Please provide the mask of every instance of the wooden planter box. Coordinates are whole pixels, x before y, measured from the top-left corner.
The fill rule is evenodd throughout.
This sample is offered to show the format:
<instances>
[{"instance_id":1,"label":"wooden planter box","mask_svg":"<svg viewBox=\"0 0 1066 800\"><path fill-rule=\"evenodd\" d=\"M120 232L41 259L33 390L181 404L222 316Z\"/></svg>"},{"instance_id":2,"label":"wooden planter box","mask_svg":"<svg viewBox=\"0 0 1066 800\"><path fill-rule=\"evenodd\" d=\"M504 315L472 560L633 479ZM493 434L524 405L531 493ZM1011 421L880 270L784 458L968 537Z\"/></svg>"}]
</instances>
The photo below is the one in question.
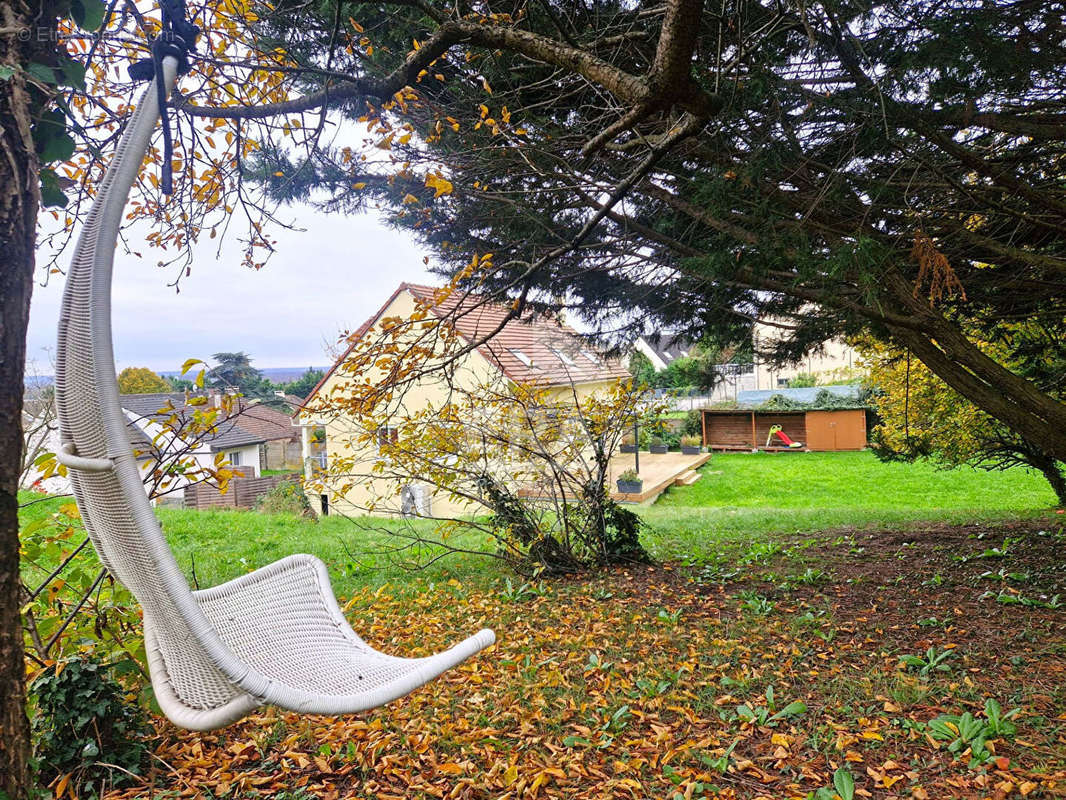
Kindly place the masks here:
<instances>
[{"instance_id":1,"label":"wooden planter box","mask_svg":"<svg viewBox=\"0 0 1066 800\"><path fill-rule=\"evenodd\" d=\"M697 455L701 454L702 450L701 446L681 446L681 452L685 455Z\"/></svg>"},{"instance_id":2,"label":"wooden planter box","mask_svg":"<svg viewBox=\"0 0 1066 800\"><path fill-rule=\"evenodd\" d=\"M643 481L626 481L618 480L616 482L618 491L621 493L630 494L640 494L642 490Z\"/></svg>"},{"instance_id":3,"label":"wooden planter box","mask_svg":"<svg viewBox=\"0 0 1066 800\"><path fill-rule=\"evenodd\" d=\"M653 454L666 454L668 451L668 447L665 445L650 445L650 452Z\"/></svg>"}]
</instances>

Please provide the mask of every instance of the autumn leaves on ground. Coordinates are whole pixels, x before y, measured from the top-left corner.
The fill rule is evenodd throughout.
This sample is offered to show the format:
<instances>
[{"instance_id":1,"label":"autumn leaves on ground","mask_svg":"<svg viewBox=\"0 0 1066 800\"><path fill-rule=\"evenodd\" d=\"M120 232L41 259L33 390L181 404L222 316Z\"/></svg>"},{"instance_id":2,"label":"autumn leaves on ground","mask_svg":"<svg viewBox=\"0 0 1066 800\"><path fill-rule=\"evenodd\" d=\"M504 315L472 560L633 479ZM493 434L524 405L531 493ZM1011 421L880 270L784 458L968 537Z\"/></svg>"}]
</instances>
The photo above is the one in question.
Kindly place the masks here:
<instances>
[{"instance_id":1,"label":"autumn leaves on ground","mask_svg":"<svg viewBox=\"0 0 1066 800\"><path fill-rule=\"evenodd\" d=\"M305 717L269 711L214 734L189 733L156 721L161 738L147 783L121 793L140 798L168 791L209 797L436 798L643 798L1058 797L1066 795L1066 643L1061 605L1066 603L1066 525L1055 515L1027 523L918 527L898 531L838 530L812 536L783 536L742 547L709 566L662 565L618 570L586 580L550 584L506 582L478 588L451 579L412 596L388 586L358 591L345 608L369 641L400 654L424 653L486 624L497 628L499 644L411 696L374 712L342 718Z\"/></svg>"}]
</instances>

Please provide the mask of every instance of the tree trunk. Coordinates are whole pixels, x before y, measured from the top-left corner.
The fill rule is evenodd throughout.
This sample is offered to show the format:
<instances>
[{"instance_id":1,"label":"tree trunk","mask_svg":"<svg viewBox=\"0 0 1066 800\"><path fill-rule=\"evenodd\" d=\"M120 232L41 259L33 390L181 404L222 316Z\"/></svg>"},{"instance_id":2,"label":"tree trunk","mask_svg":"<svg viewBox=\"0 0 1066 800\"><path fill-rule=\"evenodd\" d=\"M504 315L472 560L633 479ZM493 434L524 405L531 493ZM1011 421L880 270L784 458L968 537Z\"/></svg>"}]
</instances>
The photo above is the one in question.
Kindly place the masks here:
<instances>
[{"instance_id":1,"label":"tree trunk","mask_svg":"<svg viewBox=\"0 0 1066 800\"><path fill-rule=\"evenodd\" d=\"M1031 463L1041 471L1051 486L1056 495L1059 506L1066 507L1066 476L1064 476L1059 462L1055 458L1048 457L1035 460Z\"/></svg>"},{"instance_id":2,"label":"tree trunk","mask_svg":"<svg viewBox=\"0 0 1066 800\"><path fill-rule=\"evenodd\" d=\"M17 493L22 463L22 410L26 335L35 262L35 231L39 202L38 165L31 134L33 100L20 71L0 82L0 792L13 800L23 800L31 795L29 726L25 706L23 633L20 618L19 530ZM15 34L0 35L0 65L18 67L30 61L30 45L23 45ZM15 12L14 4L0 3L0 28L30 29Z\"/></svg>"}]
</instances>

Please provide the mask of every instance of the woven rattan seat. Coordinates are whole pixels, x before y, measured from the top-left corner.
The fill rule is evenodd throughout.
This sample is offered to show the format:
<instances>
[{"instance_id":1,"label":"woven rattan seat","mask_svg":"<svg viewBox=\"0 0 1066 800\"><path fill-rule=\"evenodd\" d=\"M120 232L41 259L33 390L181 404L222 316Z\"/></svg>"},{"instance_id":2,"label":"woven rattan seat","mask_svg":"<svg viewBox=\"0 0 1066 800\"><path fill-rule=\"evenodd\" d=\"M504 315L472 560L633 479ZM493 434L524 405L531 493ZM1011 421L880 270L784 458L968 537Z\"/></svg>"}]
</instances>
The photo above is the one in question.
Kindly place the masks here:
<instances>
[{"instance_id":1,"label":"woven rattan seat","mask_svg":"<svg viewBox=\"0 0 1066 800\"><path fill-rule=\"evenodd\" d=\"M154 85L145 92L127 128L79 239L67 279L59 327L55 389L63 445L58 460L66 465L85 526L103 563L136 597L142 607L152 683L161 709L177 725L201 731L227 725L266 703L306 713L337 714L367 710L403 696L495 641L492 631L483 630L444 652L425 658L398 658L375 651L350 628L335 599L324 564L310 555L294 555L225 584L193 593L179 568L150 505L128 442L127 421L120 406L112 346L110 297L112 271L118 233L130 189L146 153L160 111ZM173 88L177 61L169 57L162 59L167 88Z\"/></svg>"}]
</instances>

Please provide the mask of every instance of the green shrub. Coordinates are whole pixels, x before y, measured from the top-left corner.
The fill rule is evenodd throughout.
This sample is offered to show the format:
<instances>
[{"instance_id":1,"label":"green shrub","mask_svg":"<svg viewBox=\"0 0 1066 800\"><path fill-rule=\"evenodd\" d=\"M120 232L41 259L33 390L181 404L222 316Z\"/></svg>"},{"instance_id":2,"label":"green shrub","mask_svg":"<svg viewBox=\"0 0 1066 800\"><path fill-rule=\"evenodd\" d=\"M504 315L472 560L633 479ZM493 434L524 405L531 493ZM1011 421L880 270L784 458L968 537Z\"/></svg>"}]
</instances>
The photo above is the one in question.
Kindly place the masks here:
<instances>
[{"instance_id":1,"label":"green shrub","mask_svg":"<svg viewBox=\"0 0 1066 800\"><path fill-rule=\"evenodd\" d=\"M789 388L807 388L817 386L817 380L815 376L809 373L799 373L788 381Z\"/></svg>"},{"instance_id":2,"label":"green shrub","mask_svg":"<svg viewBox=\"0 0 1066 800\"><path fill-rule=\"evenodd\" d=\"M684 435L701 437L703 432L702 425L702 410L697 409L688 411L686 415L680 431Z\"/></svg>"},{"instance_id":3,"label":"green shrub","mask_svg":"<svg viewBox=\"0 0 1066 800\"><path fill-rule=\"evenodd\" d=\"M146 736L149 729L142 708L128 699L124 689L111 675L111 668L94 658L73 658L58 662L38 675L30 685L30 699L33 706L32 731L34 743L34 756L39 765L41 779L46 785L59 776L70 774L71 793L81 796L102 796L108 789L126 784L138 774L149 746Z\"/></svg>"},{"instance_id":4,"label":"green shrub","mask_svg":"<svg viewBox=\"0 0 1066 800\"><path fill-rule=\"evenodd\" d=\"M280 483L258 498L255 504L255 510L267 514L291 514L317 520L308 500L307 496L299 482L293 480Z\"/></svg>"}]
</instances>

